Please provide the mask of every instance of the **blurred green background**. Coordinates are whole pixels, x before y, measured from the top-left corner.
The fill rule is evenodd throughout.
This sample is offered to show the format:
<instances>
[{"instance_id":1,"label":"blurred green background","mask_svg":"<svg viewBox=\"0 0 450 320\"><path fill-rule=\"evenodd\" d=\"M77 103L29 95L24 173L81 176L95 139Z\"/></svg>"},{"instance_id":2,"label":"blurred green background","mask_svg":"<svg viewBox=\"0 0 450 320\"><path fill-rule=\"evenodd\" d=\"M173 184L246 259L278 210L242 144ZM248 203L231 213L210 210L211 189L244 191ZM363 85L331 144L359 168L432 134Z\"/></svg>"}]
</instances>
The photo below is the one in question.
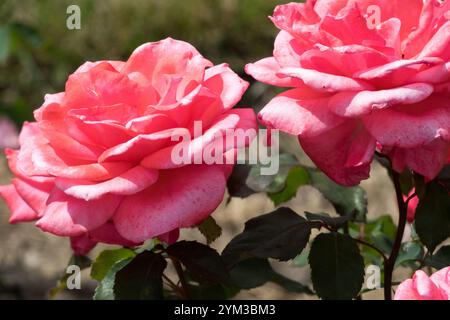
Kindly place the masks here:
<instances>
[{"instance_id":1,"label":"blurred green background","mask_svg":"<svg viewBox=\"0 0 450 320\"><path fill-rule=\"evenodd\" d=\"M274 0L108 0L101 1L85 0L74 1L48 0L44 1L28 0L1 0L0 8L0 115L5 115L14 120L18 125L25 120L32 120L32 110L42 105L44 94L62 91L67 78L83 61L108 60L126 60L133 50L143 43L162 39L169 36L192 43L202 54L216 64L226 62L230 64L234 70L250 81L243 73L243 68L246 63L271 55L274 37L277 31L268 18L272 13L275 6L286 1ZM268 88L258 83L250 89L240 105L253 106L260 104ZM70 30L66 27L67 7L73 3L81 8L81 30Z\"/></svg>"}]
</instances>

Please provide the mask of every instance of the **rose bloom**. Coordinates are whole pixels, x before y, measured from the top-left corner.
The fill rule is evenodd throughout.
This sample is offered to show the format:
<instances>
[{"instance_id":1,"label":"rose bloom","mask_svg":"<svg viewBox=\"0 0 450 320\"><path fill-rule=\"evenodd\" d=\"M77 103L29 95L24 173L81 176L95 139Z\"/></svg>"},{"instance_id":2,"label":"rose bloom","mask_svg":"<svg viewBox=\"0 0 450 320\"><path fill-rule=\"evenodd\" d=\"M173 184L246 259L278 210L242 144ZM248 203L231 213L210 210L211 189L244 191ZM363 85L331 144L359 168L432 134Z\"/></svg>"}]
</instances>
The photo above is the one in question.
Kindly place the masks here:
<instances>
[{"instance_id":1,"label":"rose bloom","mask_svg":"<svg viewBox=\"0 0 450 320\"><path fill-rule=\"evenodd\" d=\"M420 270L416 271L412 279L408 279L400 284L395 293L394 300L450 300L450 267L447 267L435 273L430 277L424 272Z\"/></svg>"},{"instance_id":2,"label":"rose bloom","mask_svg":"<svg viewBox=\"0 0 450 320\"><path fill-rule=\"evenodd\" d=\"M192 157L214 142L222 131L234 129L257 129L256 116L252 109L230 109L240 100L248 85L225 64L214 66L189 44L169 38L159 42L145 44L136 49L127 62L113 61L86 62L68 78L64 92L46 95L44 104L34 112L35 122L24 124L20 137L20 151L6 150L9 166L15 176L10 185L0 187L0 194L6 201L12 213L10 223L38 220L35 224L43 230L59 236L70 237L73 250L79 254L86 254L97 242L131 246L157 236L167 242L177 241L179 228L194 226L209 216L222 201L232 165L222 164L200 164L182 165L173 163L171 155L174 147L181 142L172 140L180 129L192 133L195 121L200 121L203 129L202 135L189 143L189 150ZM236 147L224 151L223 157L233 157Z\"/></svg>"},{"instance_id":3,"label":"rose bloom","mask_svg":"<svg viewBox=\"0 0 450 320\"><path fill-rule=\"evenodd\" d=\"M394 169L399 172L408 167L429 179L434 178L445 164L449 153L450 125L450 0L307 0L306 3L292 3L276 7L271 21L281 30L276 39L273 56L248 65L245 71L261 82L276 86L293 88L275 97L259 114L260 121L270 128L276 128L298 137L301 145L310 158L331 178L342 185L353 186L369 176L370 164L377 148L392 159Z\"/></svg>"}]
</instances>

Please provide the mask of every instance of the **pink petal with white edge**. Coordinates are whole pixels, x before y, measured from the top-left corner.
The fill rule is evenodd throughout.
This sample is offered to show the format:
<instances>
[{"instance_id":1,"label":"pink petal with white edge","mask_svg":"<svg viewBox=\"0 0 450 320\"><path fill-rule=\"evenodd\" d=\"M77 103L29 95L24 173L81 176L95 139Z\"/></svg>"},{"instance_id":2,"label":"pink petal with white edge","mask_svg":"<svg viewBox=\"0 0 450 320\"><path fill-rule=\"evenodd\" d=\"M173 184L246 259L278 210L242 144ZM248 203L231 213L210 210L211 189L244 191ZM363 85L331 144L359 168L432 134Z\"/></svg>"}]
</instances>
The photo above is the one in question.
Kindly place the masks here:
<instances>
[{"instance_id":1,"label":"pink petal with white edge","mask_svg":"<svg viewBox=\"0 0 450 320\"><path fill-rule=\"evenodd\" d=\"M300 143L306 153L317 166L334 181L345 186L353 186L358 184L369 177L370 167L375 149L376 141L364 128L360 123L352 120L348 120L340 125L322 133L314 137L299 137Z\"/></svg>"},{"instance_id":2,"label":"pink petal with white edge","mask_svg":"<svg viewBox=\"0 0 450 320\"><path fill-rule=\"evenodd\" d=\"M113 219L115 225L119 233L128 240L139 243L151 238L162 235L176 229L193 226L207 218L221 203L225 192L226 179L220 166L194 165L162 172L157 183L141 193L124 198Z\"/></svg>"},{"instance_id":3,"label":"pink petal with white edge","mask_svg":"<svg viewBox=\"0 0 450 320\"><path fill-rule=\"evenodd\" d=\"M269 57L253 63L245 65L245 72L250 75L255 79L266 84L283 87L296 87L303 84L301 80L294 78L278 74L281 68L277 61L273 57Z\"/></svg>"},{"instance_id":4,"label":"pink petal with white edge","mask_svg":"<svg viewBox=\"0 0 450 320\"><path fill-rule=\"evenodd\" d=\"M11 215L8 221L13 224L17 223L22 222L32 221L38 218L38 215L20 196L13 185L7 185L3 186L0 186L0 196L3 198L11 212Z\"/></svg>"},{"instance_id":5,"label":"pink petal with white edge","mask_svg":"<svg viewBox=\"0 0 450 320\"><path fill-rule=\"evenodd\" d=\"M411 169L427 178L429 180L434 179L439 173L448 161L447 156L450 150L450 143L441 139L436 139L429 143L415 148L393 148L389 151L385 152L392 160L393 168L398 172L402 172L407 168Z\"/></svg>"},{"instance_id":6,"label":"pink petal with white edge","mask_svg":"<svg viewBox=\"0 0 450 320\"><path fill-rule=\"evenodd\" d=\"M428 66L432 66L437 65L443 63L443 60L435 57L429 57L431 58L426 58L411 60L398 60L379 66L365 70L359 72L354 75L355 78L366 80L371 80L384 78L396 72L404 73L413 67Z\"/></svg>"},{"instance_id":7,"label":"pink petal with white edge","mask_svg":"<svg viewBox=\"0 0 450 320\"><path fill-rule=\"evenodd\" d=\"M277 129L293 135L312 136L320 134L342 123L345 119L337 116L328 109L329 98L318 94L310 90L306 91L301 89L294 89L285 92L277 96L266 105L258 115L260 122L271 129Z\"/></svg>"},{"instance_id":8,"label":"pink petal with white edge","mask_svg":"<svg viewBox=\"0 0 450 320\"><path fill-rule=\"evenodd\" d=\"M184 166L187 163L178 163L172 159L175 148L188 151L187 155L183 154L183 158L191 160L189 164L194 163L198 164L195 159L200 159L203 164L203 154L207 146L211 145L217 142L224 142L227 138L227 134L229 130L234 130L233 133L240 129L245 131L254 129L248 132L250 137L244 141L239 139L235 139L232 145L223 147L219 150L224 154L231 148L242 148L249 144L248 140L252 140L255 136L257 127L256 122L256 117L253 109L242 108L244 109L234 109L229 111L216 119L216 123L206 130L198 137L191 137L188 131L184 130L179 132L179 136L183 137L182 141L175 145L159 150L145 158L141 161L141 165L147 168L160 169L172 169Z\"/></svg>"},{"instance_id":9,"label":"pink petal with white edge","mask_svg":"<svg viewBox=\"0 0 450 320\"><path fill-rule=\"evenodd\" d=\"M446 267L434 273L430 278L439 288L441 292L441 293L444 297L444 300L449 300L450 298L450 267Z\"/></svg>"},{"instance_id":10,"label":"pink petal with white edge","mask_svg":"<svg viewBox=\"0 0 450 320\"><path fill-rule=\"evenodd\" d=\"M443 94L433 94L428 98L416 104L375 111L370 115L364 117L363 122L367 129L384 147L395 146L405 148L410 148L419 147L428 143L437 138L441 138L448 141L450 140L450 96Z\"/></svg>"},{"instance_id":11,"label":"pink petal with white edge","mask_svg":"<svg viewBox=\"0 0 450 320\"><path fill-rule=\"evenodd\" d=\"M55 188L52 192L48 201L47 207L42 218L37 221L36 225L44 231L52 233L59 236L79 236L89 231L98 228L109 220L114 214L123 197L114 195L106 195L99 200L87 201L81 200L68 196L60 190Z\"/></svg>"},{"instance_id":12,"label":"pink petal with white edge","mask_svg":"<svg viewBox=\"0 0 450 320\"><path fill-rule=\"evenodd\" d=\"M397 288L395 293L394 300L420 300L420 297L418 293L415 289L413 285L413 281L412 279L408 279L400 284Z\"/></svg>"},{"instance_id":13,"label":"pink petal with white edge","mask_svg":"<svg viewBox=\"0 0 450 320\"><path fill-rule=\"evenodd\" d=\"M346 92L338 93L330 99L329 106L331 110L340 116L347 117L356 117L369 114L375 109L382 109L397 105L405 105L417 103L427 98L432 94L434 90L433 86L425 83L417 83L392 89L374 91Z\"/></svg>"},{"instance_id":14,"label":"pink petal with white edge","mask_svg":"<svg viewBox=\"0 0 450 320\"><path fill-rule=\"evenodd\" d=\"M50 190L53 188L53 183L47 185L38 183L32 181L28 181L17 178L12 180L12 183L15 187L19 195L34 211L38 213L39 217L43 215L49 195Z\"/></svg>"},{"instance_id":15,"label":"pink petal with white edge","mask_svg":"<svg viewBox=\"0 0 450 320\"><path fill-rule=\"evenodd\" d=\"M421 299L419 300L443 300L443 297L439 289L434 282L430 279L426 273L421 270L415 272L413 279L413 285L417 291L417 292Z\"/></svg>"},{"instance_id":16,"label":"pink petal with white edge","mask_svg":"<svg viewBox=\"0 0 450 320\"><path fill-rule=\"evenodd\" d=\"M75 198L85 200L85 201L98 200L107 194L122 195L131 195L140 192L157 181L158 177L158 171L156 170L148 169L140 166L136 166L123 174L110 180L96 184L92 182L73 179L56 178L55 182L57 187L65 193Z\"/></svg>"},{"instance_id":17,"label":"pink petal with white edge","mask_svg":"<svg viewBox=\"0 0 450 320\"><path fill-rule=\"evenodd\" d=\"M234 72L229 68L227 64L221 64L207 69L205 72L205 80L202 84L205 86L212 92L219 96L223 104L224 109L226 110L230 109L236 105L241 99L248 87L249 83L243 80Z\"/></svg>"},{"instance_id":18,"label":"pink petal with white edge","mask_svg":"<svg viewBox=\"0 0 450 320\"><path fill-rule=\"evenodd\" d=\"M324 73L312 69L296 68L282 68L279 73L281 75L297 78L303 81L308 86L315 90L323 92L331 92L350 91L373 90L374 88L367 82L343 76Z\"/></svg>"}]
</instances>

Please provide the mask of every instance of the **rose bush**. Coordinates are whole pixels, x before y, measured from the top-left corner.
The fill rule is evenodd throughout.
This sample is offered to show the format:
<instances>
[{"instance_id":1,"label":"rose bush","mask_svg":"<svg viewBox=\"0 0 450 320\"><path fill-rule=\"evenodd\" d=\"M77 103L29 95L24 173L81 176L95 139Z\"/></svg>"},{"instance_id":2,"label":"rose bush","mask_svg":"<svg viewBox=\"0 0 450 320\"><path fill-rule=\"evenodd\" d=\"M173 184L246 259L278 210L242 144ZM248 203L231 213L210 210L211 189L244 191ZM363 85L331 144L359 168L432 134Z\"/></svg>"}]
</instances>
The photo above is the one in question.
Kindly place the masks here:
<instances>
[{"instance_id":1,"label":"rose bush","mask_svg":"<svg viewBox=\"0 0 450 320\"><path fill-rule=\"evenodd\" d=\"M20 137L20 150L6 150L9 166L15 176L10 185L0 187L0 194L6 201L12 213L10 219L11 223L37 220L36 225L43 230L59 236L70 237L72 247L77 254L85 254L98 242L131 246L157 236L168 242L177 241L179 228L194 226L208 217L222 201L232 165L178 165L171 160L171 152L178 143L171 138L181 129L192 134L195 121L201 121L203 129L202 135L191 141L189 151L193 157L227 129L240 129L256 128L256 117L252 109L230 109L240 100L248 85L225 64L214 66L189 44L169 38L159 42L145 44L136 49L127 61L102 61L85 63L68 78L64 92L46 95L44 104L34 112L36 122L24 124ZM224 156L233 156L235 149L231 148Z\"/></svg>"},{"instance_id":2,"label":"rose bush","mask_svg":"<svg viewBox=\"0 0 450 320\"><path fill-rule=\"evenodd\" d=\"M370 166L375 150L380 151L391 158L395 170L400 172L409 168L431 180L436 176L448 159L450 140L450 1L426 0L401 1L397 0L308 0L304 3L294 3L278 6L271 18L274 24L281 30L276 39L273 56L248 65L245 70L257 80L274 86L295 88L276 96L258 115L261 122L271 128L276 128L297 136L304 150L316 164L331 178L342 185L354 185L369 177Z\"/></svg>"},{"instance_id":3,"label":"rose bush","mask_svg":"<svg viewBox=\"0 0 450 320\"><path fill-rule=\"evenodd\" d=\"M450 267L447 267L433 274L429 277L426 273L420 270L416 271L413 277L401 283L397 289L394 299L397 300L450 300Z\"/></svg>"}]
</instances>

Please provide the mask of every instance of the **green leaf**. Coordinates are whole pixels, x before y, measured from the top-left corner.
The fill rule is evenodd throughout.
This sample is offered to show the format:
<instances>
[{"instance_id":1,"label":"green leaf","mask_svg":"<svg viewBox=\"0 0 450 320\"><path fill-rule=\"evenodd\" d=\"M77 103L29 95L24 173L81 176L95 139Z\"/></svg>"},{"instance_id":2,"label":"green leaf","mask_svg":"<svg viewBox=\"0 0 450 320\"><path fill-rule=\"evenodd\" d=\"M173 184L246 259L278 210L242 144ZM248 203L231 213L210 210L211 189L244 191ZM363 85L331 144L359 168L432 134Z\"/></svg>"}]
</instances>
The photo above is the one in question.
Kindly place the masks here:
<instances>
[{"instance_id":1,"label":"green leaf","mask_svg":"<svg viewBox=\"0 0 450 320\"><path fill-rule=\"evenodd\" d=\"M222 255L229 266L241 260L252 257L267 258L272 258L285 261L295 258L304 248L308 242L312 228L320 228L322 223L308 221L288 208L279 208L273 212L252 219L246 222L244 231L238 235L227 245L222 254Z\"/></svg>"},{"instance_id":2,"label":"green leaf","mask_svg":"<svg viewBox=\"0 0 450 320\"><path fill-rule=\"evenodd\" d=\"M320 191L323 195L335 208L338 214L342 216L345 216L355 212L355 220L359 222L366 222L367 206L367 196L365 190L358 186L354 187L344 187L337 184L331 180L324 174L316 169L309 169L311 180L311 185Z\"/></svg>"},{"instance_id":3,"label":"green leaf","mask_svg":"<svg viewBox=\"0 0 450 320\"><path fill-rule=\"evenodd\" d=\"M393 242L396 232L396 226L393 221L391 215L385 215L370 221L364 225L364 232L365 236L364 239L366 242L372 243L384 252L389 254L392 248ZM352 236L359 237L359 231L360 225L352 223L350 223L350 231ZM366 257L370 257L374 253L372 249L365 246L363 249L363 253ZM372 263L376 263L373 260Z\"/></svg>"},{"instance_id":4,"label":"green leaf","mask_svg":"<svg viewBox=\"0 0 450 320\"><path fill-rule=\"evenodd\" d=\"M405 169L400 175L400 184L402 192L403 195L408 196L413 188L414 188L414 177L412 171L408 169Z\"/></svg>"},{"instance_id":5,"label":"green leaf","mask_svg":"<svg viewBox=\"0 0 450 320\"><path fill-rule=\"evenodd\" d=\"M246 185L253 190L257 192L263 192L276 193L281 191L285 186L286 179L292 167L298 165L298 160L294 155L288 154L281 154L279 157L279 169L277 175L261 175L261 165L253 165L249 173L246 181Z\"/></svg>"},{"instance_id":6,"label":"green leaf","mask_svg":"<svg viewBox=\"0 0 450 320\"><path fill-rule=\"evenodd\" d=\"M330 228L336 231L340 228L344 226L346 223L352 219L353 214L350 214L346 216L334 217L332 217L324 213L318 214L311 213L309 212L305 212L306 218L310 221L320 221L322 222Z\"/></svg>"},{"instance_id":7,"label":"green leaf","mask_svg":"<svg viewBox=\"0 0 450 320\"><path fill-rule=\"evenodd\" d=\"M444 246L439 249L435 254L429 257L425 260L425 264L439 270L448 266L450 266L450 245L446 246Z\"/></svg>"},{"instance_id":8,"label":"green leaf","mask_svg":"<svg viewBox=\"0 0 450 320\"><path fill-rule=\"evenodd\" d=\"M424 254L423 246L416 242L407 242L402 244L400 252L395 265L396 267L404 264L409 262L413 262L418 260L422 258Z\"/></svg>"},{"instance_id":9,"label":"green leaf","mask_svg":"<svg viewBox=\"0 0 450 320\"><path fill-rule=\"evenodd\" d=\"M234 297L238 292L239 294L240 289L234 286L226 286L222 284L201 284L197 285L190 285L189 290L189 296L191 299L202 300L228 300Z\"/></svg>"},{"instance_id":10,"label":"green leaf","mask_svg":"<svg viewBox=\"0 0 450 320\"><path fill-rule=\"evenodd\" d=\"M308 258L310 250L306 249L305 248L298 256L294 258L292 262L295 267L304 267L308 265Z\"/></svg>"},{"instance_id":11,"label":"green leaf","mask_svg":"<svg viewBox=\"0 0 450 320\"><path fill-rule=\"evenodd\" d=\"M212 284L217 283L226 283L229 279L229 274L224 262L219 254L213 249L203 244L193 241L181 241L170 246L165 250L169 255L174 257L180 261L186 268L189 272L193 279L201 283L208 283Z\"/></svg>"},{"instance_id":12,"label":"green leaf","mask_svg":"<svg viewBox=\"0 0 450 320\"><path fill-rule=\"evenodd\" d=\"M55 287L51 288L49 291L49 296L52 300L58 293L67 288L67 281L70 275L71 274L64 273L58 281ZM81 270L88 268L91 264L91 260L87 257L85 256L73 255L70 259L68 263L68 266L74 265L78 266Z\"/></svg>"},{"instance_id":13,"label":"green leaf","mask_svg":"<svg viewBox=\"0 0 450 320\"><path fill-rule=\"evenodd\" d=\"M91 277L98 281L102 281L103 279L114 264L122 260L125 260L133 257L135 254L132 250L124 248L119 249L111 250L105 250L101 252L92 265L91 272Z\"/></svg>"},{"instance_id":14,"label":"green leaf","mask_svg":"<svg viewBox=\"0 0 450 320\"><path fill-rule=\"evenodd\" d=\"M359 251L358 245L352 238L347 235L332 232L334 233L321 234L316 237L312 244L309 257L309 261L311 268L311 275L314 288L319 297L323 299L352 299L357 297L362 287L364 279L364 261Z\"/></svg>"},{"instance_id":15,"label":"green leaf","mask_svg":"<svg viewBox=\"0 0 450 320\"><path fill-rule=\"evenodd\" d=\"M137 256L123 268L117 272L114 287L115 298L119 300L158 300L163 298L163 283L162 276L167 264L166 260L161 255L149 251L145 251Z\"/></svg>"},{"instance_id":16,"label":"green leaf","mask_svg":"<svg viewBox=\"0 0 450 320\"><path fill-rule=\"evenodd\" d=\"M132 257L124 260L121 260L112 265L111 267L98 285L95 290L94 296L94 300L115 300L114 288L116 275L118 271L119 271L132 261Z\"/></svg>"},{"instance_id":17,"label":"green leaf","mask_svg":"<svg viewBox=\"0 0 450 320\"><path fill-rule=\"evenodd\" d=\"M222 228L220 227L212 216L209 216L208 218L201 223L198 227L199 231L203 234L207 242L207 244L210 244L220 237L222 233Z\"/></svg>"},{"instance_id":18,"label":"green leaf","mask_svg":"<svg viewBox=\"0 0 450 320\"><path fill-rule=\"evenodd\" d=\"M425 180L425 179L422 175L415 173L414 174L414 180L415 192L420 200L424 199L425 195L427 191L427 186Z\"/></svg>"},{"instance_id":19,"label":"green leaf","mask_svg":"<svg viewBox=\"0 0 450 320\"><path fill-rule=\"evenodd\" d=\"M274 271L272 267L266 259L255 258L251 258L238 263L231 269L230 273L233 283L238 287L242 289L251 289L259 287L268 282L274 282L290 292L312 294L312 291L306 286L298 282L292 280Z\"/></svg>"},{"instance_id":20,"label":"green leaf","mask_svg":"<svg viewBox=\"0 0 450 320\"><path fill-rule=\"evenodd\" d=\"M298 188L309 183L310 180L308 171L306 169L297 166L290 169L286 179L284 188L280 191L276 193L268 193L269 198L273 201L274 205L277 206L292 199L297 194Z\"/></svg>"},{"instance_id":21,"label":"green leaf","mask_svg":"<svg viewBox=\"0 0 450 320\"><path fill-rule=\"evenodd\" d=\"M415 225L417 233L421 240L432 253L438 245L450 237L450 197L447 190L442 186L436 182L432 182L427 185L425 196L420 200L416 210Z\"/></svg>"}]
</instances>

